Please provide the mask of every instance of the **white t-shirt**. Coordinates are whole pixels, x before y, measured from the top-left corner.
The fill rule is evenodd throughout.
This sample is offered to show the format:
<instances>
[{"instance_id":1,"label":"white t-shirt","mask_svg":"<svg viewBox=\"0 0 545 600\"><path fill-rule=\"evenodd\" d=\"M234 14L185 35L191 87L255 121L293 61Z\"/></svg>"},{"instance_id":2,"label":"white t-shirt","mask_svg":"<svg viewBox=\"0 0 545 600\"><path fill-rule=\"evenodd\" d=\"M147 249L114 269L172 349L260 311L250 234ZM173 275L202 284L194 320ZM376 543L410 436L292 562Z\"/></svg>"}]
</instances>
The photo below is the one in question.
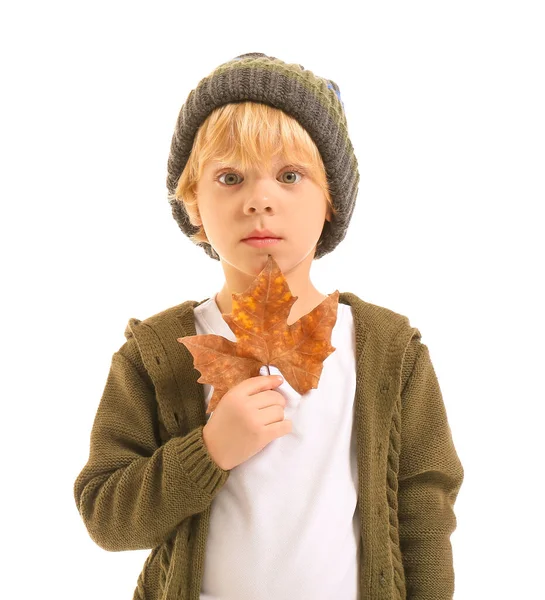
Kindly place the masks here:
<instances>
[{"instance_id":1,"label":"white t-shirt","mask_svg":"<svg viewBox=\"0 0 545 600\"><path fill-rule=\"evenodd\" d=\"M292 419L292 432L274 440L261 451L232 470L228 479L212 502L209 532L207 538L201 600L358 600L358 554L360 531L357 504L357 477L356 432L354 425L354 406L356 382L355 333L352 308L339 302L336 322L332 331L331 344L337 349L324 360L318 388L300 395L285 381L275 389L286 398L285 419ZM216 334L234 342L238 339L223 319L214 296L195 308L196 334ZM213 386L203 384L207 407L213 392ZM270 374L282 374L274 365L269 365ZM268 375L267 367L263 366L259 374Z\"/></svg>"}]
</instances>

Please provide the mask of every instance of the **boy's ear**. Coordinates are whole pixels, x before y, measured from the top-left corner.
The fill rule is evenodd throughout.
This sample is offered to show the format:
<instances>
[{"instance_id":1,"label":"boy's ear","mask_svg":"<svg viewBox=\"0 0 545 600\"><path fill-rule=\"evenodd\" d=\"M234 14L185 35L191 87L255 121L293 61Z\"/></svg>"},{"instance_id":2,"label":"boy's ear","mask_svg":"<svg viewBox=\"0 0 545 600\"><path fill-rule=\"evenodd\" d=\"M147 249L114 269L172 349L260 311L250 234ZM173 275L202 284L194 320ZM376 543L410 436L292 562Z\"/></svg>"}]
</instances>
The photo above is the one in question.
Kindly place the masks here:
<instances>
[{"instance_id":1,"label":"boy's ear","mask_svg":"<svg viewBox=\"0 0 545 600\"><path fill-rule=\"evenodd\" d=\"M195 226L201 226L203 225L199 210L197 208L196 213L196 215L191 215L190 220L191 224Z\"/></svg>"}]
</instances>

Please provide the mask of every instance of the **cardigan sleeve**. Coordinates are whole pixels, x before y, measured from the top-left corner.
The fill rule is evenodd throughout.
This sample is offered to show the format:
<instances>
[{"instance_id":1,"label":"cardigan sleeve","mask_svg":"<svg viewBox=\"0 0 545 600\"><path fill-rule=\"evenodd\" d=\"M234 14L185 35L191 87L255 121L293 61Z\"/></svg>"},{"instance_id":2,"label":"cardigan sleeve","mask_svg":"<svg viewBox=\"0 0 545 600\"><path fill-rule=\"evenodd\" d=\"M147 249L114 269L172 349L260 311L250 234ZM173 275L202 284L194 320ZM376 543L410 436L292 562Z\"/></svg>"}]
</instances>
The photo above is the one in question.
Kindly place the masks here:
<instances>
[{"instance_id":1,"label":"cardigan sleeve","mask_svg":"<svg viewBox=\"0 0 545 600\"><path fill-rule=\"evenodd\" d=\"M401 394L401 445L398 484L398 506L400 545L406 581L407 600L452 600L454 592L454 573L452 548L450 538L457 525L454 505L464 477L464 471L455 448L440 388L427 346L417 337L410 342L406 355L406 361L413 364Z\"/></svg>"},{"instance_id":2,"label":"cardigan sleeve","mask_svg":"<svg viewBox=\"0 0 545 600\"><path fill-rule=\"evenodd\" d=\"M74 482L73 490L77 508L92 539L102 548L109 551L121 551L153 548L168 539L183 520L206 509L231 473L220 468L209 455L202 437L202 425L182 437L176 436L160 446L157 404L153 386L142 365L133 362L137 355L134 338L130 338L112 357L110 370L91 430L89 458Z\"/></svg>"}]
</instances>

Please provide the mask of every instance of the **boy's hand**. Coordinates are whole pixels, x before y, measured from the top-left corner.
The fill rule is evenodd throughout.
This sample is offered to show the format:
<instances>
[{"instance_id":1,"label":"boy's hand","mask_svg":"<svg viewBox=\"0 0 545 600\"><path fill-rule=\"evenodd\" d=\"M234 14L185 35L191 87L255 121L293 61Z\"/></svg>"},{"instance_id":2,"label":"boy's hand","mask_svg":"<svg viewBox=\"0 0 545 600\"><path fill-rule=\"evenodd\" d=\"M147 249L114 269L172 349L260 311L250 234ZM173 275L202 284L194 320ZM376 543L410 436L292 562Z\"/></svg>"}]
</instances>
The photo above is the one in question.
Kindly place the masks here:
<instances>
[{"instance_id":1,"label":"boy's hand","mask_svg":"<svg viewBox=\"0 0 545 600\"><path fill-rule=\"evenodd\" d=\"M276 376L260 376L246 379L231 389L224 395L203 429L203 439L209 453L216 464L225 470L230 470L252 457L272 441L292 431L292 421L284 419L285 398L278 392L273 389L283 382Z\"/></svg>"}]
</instances>

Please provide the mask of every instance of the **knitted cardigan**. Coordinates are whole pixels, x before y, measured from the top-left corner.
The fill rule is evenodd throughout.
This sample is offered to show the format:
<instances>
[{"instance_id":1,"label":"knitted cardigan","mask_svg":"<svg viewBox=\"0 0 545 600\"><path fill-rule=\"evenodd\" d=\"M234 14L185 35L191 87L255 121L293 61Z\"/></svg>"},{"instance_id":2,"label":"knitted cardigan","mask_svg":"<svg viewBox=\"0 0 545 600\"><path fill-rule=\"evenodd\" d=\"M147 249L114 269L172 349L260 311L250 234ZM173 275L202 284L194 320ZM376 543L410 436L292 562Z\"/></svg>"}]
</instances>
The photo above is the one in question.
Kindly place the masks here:
<instances>
[{"instance_id":1,"label":"knitted cardigan","mask_svg":"<svg viewBox=\"0 0 545 600\"><path fill-rule=\"evenodd\" d=\"M133 600L199 600L211 504L230 475L212 460L203 441L202 430L206 422L203 385L197 382L201 374L193 367L193 356L176 338L196 334L193 309L201 303L190 300L142 320L130 318L125 331L126 342L112 355L110 370L91 430L89 459L74 482L74 499L87 531L95 543L107 551L151 549L138 578ZM350 305L354 316L357 359L355 410L357 436L359 539L359 600L451 600L454 592L453 554L450 537L457 525L454 506L465 473L455 448L440 389L427 346L421 342L421 334L404 315L364 301L351 292L340 293L339 302Z\"/></svg>"}]
</instances>

